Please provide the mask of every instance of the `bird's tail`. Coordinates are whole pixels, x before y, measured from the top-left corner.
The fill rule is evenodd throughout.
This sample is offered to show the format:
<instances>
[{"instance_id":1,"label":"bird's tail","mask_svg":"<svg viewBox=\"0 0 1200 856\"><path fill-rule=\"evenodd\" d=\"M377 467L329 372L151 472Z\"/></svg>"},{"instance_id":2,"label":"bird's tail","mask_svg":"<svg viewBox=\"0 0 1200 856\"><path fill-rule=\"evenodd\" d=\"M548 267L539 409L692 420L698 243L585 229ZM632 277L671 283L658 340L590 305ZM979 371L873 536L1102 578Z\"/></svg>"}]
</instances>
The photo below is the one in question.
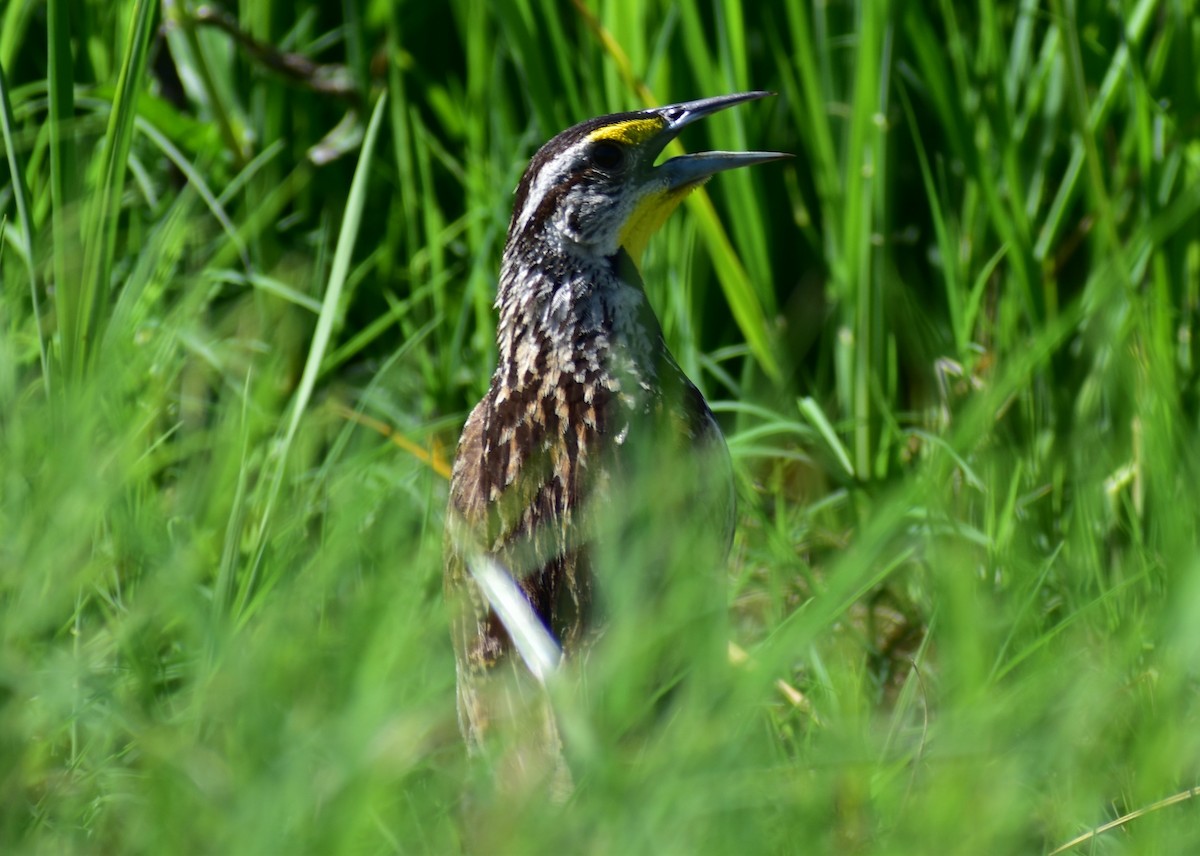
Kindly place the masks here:
<instances>
[{"instance_id":1,"label":"bird's tail","mask_svg":"<svg viewBox=\"0 0 1200 856\"><path fill-rule=\"evenodd\" d=\"M487 669L476 669L460 662L457 682L460 725L472 754L487 756L496 785L509 794L545 795L555 802L564 802L573 791L573 781L564 757L558 724L546 684L558 675L562 658L561 647L535 614L527 598L508 570L492 558L481 554L467 558L470 576L513 643L514 653Z\"/></svg>"}]
</instances>

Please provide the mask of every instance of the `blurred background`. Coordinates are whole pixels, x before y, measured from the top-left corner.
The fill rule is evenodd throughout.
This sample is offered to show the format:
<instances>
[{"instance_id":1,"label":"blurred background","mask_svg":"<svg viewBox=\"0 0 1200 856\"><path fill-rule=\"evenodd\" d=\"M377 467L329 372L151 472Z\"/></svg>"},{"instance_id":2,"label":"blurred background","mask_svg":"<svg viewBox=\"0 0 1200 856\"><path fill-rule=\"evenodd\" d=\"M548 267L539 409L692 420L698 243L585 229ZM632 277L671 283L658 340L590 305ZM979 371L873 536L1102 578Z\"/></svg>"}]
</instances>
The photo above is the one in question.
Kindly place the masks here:
<instances>
[{"instance_id":1,"label":"blurred background","mask_svg":"<svg viewBox=\"0 0 1200 856\"><path fill-rule=\"evenodd\" d=\"M1115 820L1078 852L1188 852L1200 845L1191 790L1200 777L1200 555L1197 551L1197 297L1200 290L1200 38L1193 1L999 0L983 3L501 0L194 3L177 0L8 0L0 9L4 165L0 188L0 849L6 852L454 852L466 844L487 852L1050 852ZM718 412L736 463L741 518L728 573L734 658L727 695L697 705L672 726L628 735L612 724L645 700L614 692L577 761L580 787L568 807L500 804L480 819L462 808L471 777L455 724L452 658L441 599L442 519L454 440L495 365L493 294L514 189L530 155L555 132L594 115L754 88L779 94L715 116L683 135L685 148L780 150L796 159L723 175L692 196L650 245L642 271L672 351Z\"/></svg>"}]
</instances>

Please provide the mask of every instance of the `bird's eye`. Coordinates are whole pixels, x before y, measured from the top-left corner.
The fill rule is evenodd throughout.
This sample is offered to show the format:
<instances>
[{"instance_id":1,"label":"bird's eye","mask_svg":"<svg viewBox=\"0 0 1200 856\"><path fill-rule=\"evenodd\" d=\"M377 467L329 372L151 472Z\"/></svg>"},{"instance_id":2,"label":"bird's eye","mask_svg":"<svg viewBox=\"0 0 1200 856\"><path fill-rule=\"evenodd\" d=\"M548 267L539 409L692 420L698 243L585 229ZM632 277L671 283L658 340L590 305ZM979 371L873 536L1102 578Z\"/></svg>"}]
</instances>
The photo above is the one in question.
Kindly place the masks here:
<instances>
[{"instance_id":1,"label":"bird's eye","mask_svg":"<svg viewBox=\"0 0 1200 856\"><path fill-rule=\"evenodd\" d=\"M609 141L602 141L592 146L589 152L589 159L591 164L603 170L613 170L621 166L624 161L625 155L624 151L620 145Z\"/></svg>"}]
</instances>

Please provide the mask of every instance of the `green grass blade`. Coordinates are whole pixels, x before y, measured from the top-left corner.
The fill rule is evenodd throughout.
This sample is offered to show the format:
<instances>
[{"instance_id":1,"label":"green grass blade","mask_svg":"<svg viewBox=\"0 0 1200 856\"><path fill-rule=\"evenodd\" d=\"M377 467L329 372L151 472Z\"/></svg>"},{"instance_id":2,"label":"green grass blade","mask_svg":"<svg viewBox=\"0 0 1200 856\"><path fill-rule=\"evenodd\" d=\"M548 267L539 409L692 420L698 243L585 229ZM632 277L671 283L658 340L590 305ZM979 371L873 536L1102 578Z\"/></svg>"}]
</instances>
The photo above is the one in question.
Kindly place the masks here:
<instances>
[{"instance_id":1,"label":"green grass blade","mask_svg":"<svg viewBox=\"0 0 1200 856\"><path fill-rule=\"evenodd\" d=\"M79 184L76 141L71 132L74 116L74 78L69 26L68 0L48 0L47 7L49 110L50 157L53 255L53 271L55 287L67 295L77 291L76 283L80 274L75 254L69 250L79 242ZM78 306L75 299L59 301L60 319L60 329L74 329L78 324L71 314Z\"/></svg>"},{"instance_id":2,"label":"green grass blade","mask_svg":"<svg viewBox=\"0 0 1200 856\"><path fill-rule=\"evenodd\" d=\"M33 238L33 224L30 212L29 197L22 166L18 158L18 147L9 87L4 69L0 66L0 129L5 148L12 185L12 191L18 214L18 226L21 237L21 251L29 283L33 321L36 329L43 384L49 389L51 380L47 348L42 332L43 320L40 299L40 286L34 259Z\"/></svg>"},{"instance_id":3,"label":"green grass blade","mask_svg":"<svg viewBox=\"0 0 1200 856\"><path fill-rule=\"evenodd\" d=\"M58 299L73 303L65 312L71 326L60 331L64 360L70 377L79 378L85 373L92 352L102 335L112 288L111 277L116 249L121 199L125 185L125 173L133 138L138 94L143 87L150 40L158 4L149 0L136 0L129 22L126 51L122 59L112 109L103 143L99 181L87 215L83 249L83 264L79 291L61 293Z\"/></svg>"},{"instance_id":4,"label":"green grass blade","mask_svg":"<svg viewBox=\"0 0 1200 856\"><path fill-rule=\"evenodd\" d=\"M300 382L294 394L286 427L282 434L274 468L267 487L260 520L253 536L250 565L239 582L234 614L242 623L252 616L252 599L259 598L270 588L273 578L258 586L258 577L277 502L287 470L289 452L312 396L316 380L332 341L335 321L338 317L342 292L350 267L354 246L360 230L367 196L375 146L385 112L387 98L385 93L379 97L373 110L346 202L346 207L320 312L309 348Z\"/></svg>"},{"instance_id":5,"label":"green grass blade","mask_svg":"<svg viewBox=\"0 0 1200 856\"><path fill-rule=\"evenodd\" d=\"M810 397L803 397L798 403L799 409L825 443L826 447L840 466L846 478L853 480L856 475L855 469L849 453L826 416L822 408Z\"/></svg>"}]
</instances>

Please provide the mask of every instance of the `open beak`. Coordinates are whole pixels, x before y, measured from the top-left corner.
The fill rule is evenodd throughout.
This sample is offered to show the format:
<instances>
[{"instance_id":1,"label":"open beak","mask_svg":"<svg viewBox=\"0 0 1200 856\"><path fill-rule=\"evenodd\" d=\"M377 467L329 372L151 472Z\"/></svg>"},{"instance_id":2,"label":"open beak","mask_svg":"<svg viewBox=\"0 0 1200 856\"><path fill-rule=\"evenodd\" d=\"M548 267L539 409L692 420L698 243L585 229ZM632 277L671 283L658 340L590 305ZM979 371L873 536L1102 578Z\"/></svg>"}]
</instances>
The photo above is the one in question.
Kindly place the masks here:
<instances>
[{"instance_id":1,"label":"open beak","mask_svg":"<svg viewBox=\"0 0 1200 856\"><path fill-rule=\"evenodd\" d=\"M680 189L702 182L716 173L730 169L789 158L791 154L776 152L702 152L675 157L656 167L655 171L666 179L669 189ZM756 91L708 98L665 106L649 111L665 119L668 123L655 142L665 148L684 128L698 120L734 105L771 96L772 92Z\"/></svg>"}]
</instances>

